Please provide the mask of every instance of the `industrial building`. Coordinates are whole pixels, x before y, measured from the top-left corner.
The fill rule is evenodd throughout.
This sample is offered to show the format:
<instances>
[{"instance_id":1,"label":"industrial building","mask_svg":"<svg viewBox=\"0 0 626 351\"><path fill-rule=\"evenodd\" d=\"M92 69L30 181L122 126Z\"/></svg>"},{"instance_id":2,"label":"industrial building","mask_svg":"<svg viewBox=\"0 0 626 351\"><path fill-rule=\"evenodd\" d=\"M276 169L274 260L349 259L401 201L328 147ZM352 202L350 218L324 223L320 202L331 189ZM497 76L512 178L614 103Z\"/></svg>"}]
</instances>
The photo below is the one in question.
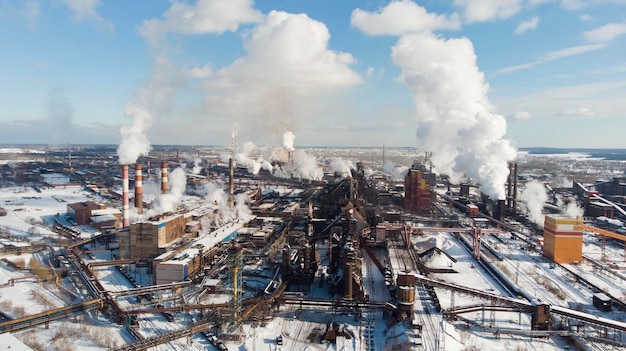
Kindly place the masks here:
<instances>
[{"instance_id":1,"label":"industrial building","mask_svg":"<svg viewBox=\"0 0 626 351\"><path fill-rule=\"evenodd\" d=\"M67 205L67 215L73 218L77 225L86 225L90 224L91 219L92 215L92 211L107 209L105 205L99 204L92 201L87 201L85 202L80 202Z\"/></svg>"},{"instance_id":2,"label":"industrial building","mask_svg":"<svg viewBox=\"0 0 626 351\"><path fill-rule=\"evenodd\" d=\"M201 251L195 248L191 248L183 251L171 258L166 260L161 260L165 257L172 255L168 252L167 252L155 259L155 279L157 285L182 281L195 272L201 267Z\"/></svg>"},{"instance_id":3,"label":"industrial building","mask_svg":"<svg viewBox=\"0 0 626 351\"><path fill-rule=\"evenodd\" d=\"M131 224L129 230L120 231L118 235L119 239L119 246L120 258L146 258L160 255L168 250L173 241L184 236L187 222L186 216L180 214L164 214L152 218L148 221L141 221Z\"/></svg>"},{"instance_id":4,"label":"industrial building","mask_svg":"<svg viewBox=\"0 0 626 351\"><path fill-rule=\"evenodd\" d=\"M436 176L437 175L426 169L425 165L418 164L414 164L405 177L405 207L408 211L412 211L421 214L429 214L431 209L431 205L435 200L435 194L432 189L436 183Z\"/></svg>"},{"instance_id":5,"label":"industrial building","mask_svg":"<svg viewBox=\"0 0 626 351\"><path fill-rule=\"evenodd\" d=\"M583 223L582 217L575 218L565 215L555 214L545 215L544 228L544 236L543 253L550 259L558 263L565 264L577 263L582 261Z\"/></svg>"}]
</instances>

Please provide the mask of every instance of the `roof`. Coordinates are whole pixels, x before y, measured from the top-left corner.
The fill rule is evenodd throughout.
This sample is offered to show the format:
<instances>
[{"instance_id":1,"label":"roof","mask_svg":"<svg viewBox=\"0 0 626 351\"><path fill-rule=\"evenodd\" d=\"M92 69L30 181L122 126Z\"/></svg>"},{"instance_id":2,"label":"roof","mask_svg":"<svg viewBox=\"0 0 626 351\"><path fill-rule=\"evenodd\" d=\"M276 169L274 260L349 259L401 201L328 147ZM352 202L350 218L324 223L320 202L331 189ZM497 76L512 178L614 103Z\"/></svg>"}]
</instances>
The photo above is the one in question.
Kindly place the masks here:
<instances>
[{"instance_id":1,"label":"roof","mask_svg":"<svg viewBox=\"0 0 626 351\"><path fill-rule=\"evenodd\" d=\"M92 216L91 219L94 223L100 223L110 221L117 221L118 219L116 216L112 215L101 215L97 216Z\"/></svg>"},{"instance_id":2,"label":"roof","mask_svg":"<svg viewBox=\"0 0 626 351\"><path fill-rule=\"evenodd\" d=\"M84 202L80 202L66 205L71 208L75 211L87 209L92 209L92 210L96 209L100 209L100 205L95 202L91 201L88 201Z\"/></svg>"},{"instance_id":3,"label":"roof","mask_svg":"<svg viewBox=\"0 0 626 351\"><path fill-rule=\"evenodd\" d=\"M29 347L10 333L4 333L0 335L0 343L3 349L9 349L12 351L33 351L33 349Z\"/></svg>"}]
</instances>

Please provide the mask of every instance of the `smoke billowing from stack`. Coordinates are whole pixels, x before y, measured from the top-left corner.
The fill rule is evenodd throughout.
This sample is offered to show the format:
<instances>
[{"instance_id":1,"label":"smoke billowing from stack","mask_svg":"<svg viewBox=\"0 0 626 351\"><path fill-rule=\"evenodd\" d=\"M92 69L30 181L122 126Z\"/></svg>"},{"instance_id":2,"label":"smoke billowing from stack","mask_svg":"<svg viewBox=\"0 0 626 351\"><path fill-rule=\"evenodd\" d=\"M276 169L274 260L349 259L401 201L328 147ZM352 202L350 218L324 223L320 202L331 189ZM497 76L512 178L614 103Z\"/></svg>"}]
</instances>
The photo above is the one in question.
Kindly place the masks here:
<instances>
[{"instance_id":1,"label":"smoke billowing from stack","mask_svg":"<svg viewBox=\"0 0 626 351\"><path fill-rule=\"evenodd\" d=\"M434 152L431 160L438 172L448 174L453 182L458 182L464 174L479 181L482 191L495 200L506 199L505 184L509 173L507 162L516 158L516 151L504 137L506 132L506 121L503 116L493 113L493 109L487 97L488 87L484 79L484 75L478 68L472 42L465 38L445 40L430 32L403 35L392 49L392 61L403 70L398 79L405 83L413 92L417 109L418 128L417 139L422 149Z\"/></svg>"},{"instance_id":2,"label":"smoke billowing from stack","mask_svg":"<svg viewBox=\"0 0 626 351\"><path fill-rule=\"evenodd\" d=\"M122 165L122 179L123 211L123 228L128 228L130 224L130 219L129 196L129 169L128 165Z\"/></svg>"},{"instance_id":3,"label":"smoke billowing from stack","mask_svg":"<svg viewBox=\"0 0 626 351\"><path fill-rule=\"evenodd\" d=\"M167 161L166 163L165 161L161 163L161 190L162 194L166 194L168 192L169 188L168 180L168 176Z\"/></svg>"},{"instance_id":4,"label":"smoke billowing from stack","mask_svg":"<svg viewBox=\"0 0 626 351\"><path fill-rule=\"evenodd\" d=\"M143 197L142 174L142 167L140 163L135 164L135 206L137 210L137 213L142 214L143 212Z\"/></svg>"},{"instance_id":5,"label":"smoke billowing from stack","mask_svg":"<svg viewBox=\"0 0 626 351\"><path fill-rule=\"evenodd\" d=\"M234 208L234 169L233 160L231 157L229 160L229 208Z\"/></svg>"}]
</instances>

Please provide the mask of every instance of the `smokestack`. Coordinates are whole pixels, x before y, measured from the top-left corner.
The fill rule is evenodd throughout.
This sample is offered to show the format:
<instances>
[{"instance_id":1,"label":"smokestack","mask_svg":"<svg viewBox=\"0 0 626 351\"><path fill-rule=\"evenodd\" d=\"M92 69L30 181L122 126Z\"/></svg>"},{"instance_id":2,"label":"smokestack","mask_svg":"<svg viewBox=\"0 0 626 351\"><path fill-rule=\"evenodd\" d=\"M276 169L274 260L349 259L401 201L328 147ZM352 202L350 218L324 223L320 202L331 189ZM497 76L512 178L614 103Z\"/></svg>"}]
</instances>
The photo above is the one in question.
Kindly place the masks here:
<instances>
[{"instance_id":1,"label":"smokestack","mask_svg":"<svg viewBox=\"0 0 626 351\"><path fill-rule=\"evenodd\" d=\"M168 192L169 188L168 182L168 178L167 161L166 163L165 161L161 163L161 190L162 194L166 194Z\"/></svg>"},{"instance_id":2,"label":"smokestack","mask_svg":"<svg viewBox=\"0 0 626 351\"><path fill-rule=\"evenodd\" d=\"M143 203L142 196L143 192L142 187L142 167L140 163L135 164L135 206L139 214L143 213Z\"/></svg>"},{"instance_id":3,"label":"smokestack","mask_svg":"<svg viewBox=\"0 0 626 351\"><path fill-rule=\"evenodd\" d=\"M515 212L517 211L516 206L518 187L518 165L516 162L514 165L513 188L513 199L512 203L513 211Z\"/></svg>"},{"instance_id":4,"label":"smokestack","mask_svg":"<svg viewBox=\"0 0 626 351\"><path fill-rule=\"evenodd\" d=\"M229 206L230 208L234 208L234 170L233 159L229 157Z\"/></svg>"},{"instance_id":5,"label":"smokestack","mask_svg":"<svg viewBox=\"0 0 626 351\"><path fill-rule=\"evenodd\" d=\"M146 179L149 179L151 170L151 169L150 165L151 167L150 159L148 159L147 162L147 166Z\"/></svg>"},{"instance_id":6,"label":"smokestack","mask_svg":"<svg viewBox=\"0 0 626 351\"><path fill-rule=\"evenodd\" d=\"M128 228L130 224L129 196L129 169L128 165L123 165L122 170L123 204L123 228Z\"/></svg>"},{"instance_id":7,"label":"smokestack","mask_svg":"<svg viewBox=\"0 0 626 351\"><path fill-rule=\"evenodd\" d=\"M507 194L506 198L507 202L507 206L510 210L513 206L512 205L512 193L513 173L513 166L512 161L508 163L509 174L507 180Z\"/></svg>"}]
</instances>

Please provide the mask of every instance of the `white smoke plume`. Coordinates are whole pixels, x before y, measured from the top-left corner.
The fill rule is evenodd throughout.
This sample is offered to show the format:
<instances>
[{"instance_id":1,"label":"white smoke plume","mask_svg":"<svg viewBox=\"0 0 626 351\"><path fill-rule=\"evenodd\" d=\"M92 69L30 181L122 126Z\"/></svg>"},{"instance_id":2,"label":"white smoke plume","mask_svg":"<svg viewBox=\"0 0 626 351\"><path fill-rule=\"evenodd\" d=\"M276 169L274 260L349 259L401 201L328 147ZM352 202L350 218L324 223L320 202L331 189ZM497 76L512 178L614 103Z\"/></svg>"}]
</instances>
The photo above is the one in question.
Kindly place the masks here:
<instances>
[{"instance_id":1,"label":"white smoke plume","mask_svg":"<svg viewBox=\"0 0 626 351\"><path fill-rule=\"evenodd\" d=\"M163 212L167 212L174 211L179 204L181 199L185 192L187 183L187 179L186 172L181 168L176 168L168 175L169 193L161 195L157 206Z\"/></svg>"},{"instance_id":2,"label":"white smoke plume","mask_svg":"<svg viewBox=\"0 0 626 351\"><path fill-rule=\"evenodd\" d=\"M295 178L317 180L321 180L323 176L323 170L320 166L318 161L315 156L310 155L302 150L295 150L294 145L295 137L294 133L290 131L286 131L283 135L283 148L274 149L270 159L281 163L274 168L273 175L283 178ZM293 159L288 159L291 152Z\"/></svg>"},{"instance_id":3,"label":"white smoke plume","mask_svg":"<svg viewBox=\"0 0 626 351\"><path fill-rule=\"evenodd\" d=\"M307 153L302 150L294 150L293 163L282 164L281 167L275 167L274 175L283 178L295 178L315 180L321 180L323 176L323 170L320 166L316 157Z\"/></svg>"},{"instance_id":4,"label":"white smoke plume","mask_svg":"<svg viewBox=\"0 0 626 351\"><path fill-rule=\"evenodd\" d=\"M237 151L234 159L237 164L246 168L250 174L258 174L261 169L267 170L275 176L282 178L295 178L317 180L321 180L323 176L323 170L315 156L310 155L302 150L294 149L295 136L292 131L288 131L283 134L283 146L269 149L257 146L251 142L244 143ZM222 154L221 158L223 162L227 162L229 155ZM293 159L289 160L290 151L293 155Z\"/></svg>"},{"instance_id":5,"label":"white smoke plume","mask_svg":"<svg viewBox=\"0 0 626 351\"><path fill-rule=\"evenodd\" d=\"M561 188L572 188L573 186L573 181L569 179L566 177L558 177L555 181L554 187Z\"/></svg>"},{"instance_id":6,"label":"white smoke plume","mask_svg":"<svg viewBox=\"0 0 626 351\"><path fill-rule=\"evenodd\" d=\"M220 184L213 182L208 182L201 191L206 202L214 206L214 210L205 217L203 218L202 223L203 228L209 228L213 226L221 226L236 221L249 221L252 217L252 213L247 204L250 201L245 193L237 194L235 197L235 205L233 209L229 208L229 195Z\"/></svg>"},{"instance_id":7,"label":"white smoke plume","mask_svg":"<svg viewBox=\"0 0 626 351\"><path fill-rule=\"evenodd\" d=\"M384 166L383 164L383 169L385 173L389 174L394 180L399 180L404 179L404 178L407 174L409 167L401 165L397 165L397 166L390 160L386 160Z\"/></svg>"},{"instance_id":8,"label":"white smoke plume","mask_svg":"<svg viewBox=\"0 0 626 351\"><path fill-rule=\"evenodd\" d=\"M294 150L294 145L295 137L294 133L290 131L286 131L283 135L283 146L287 151L291 151Z\"/></svg>"},{"instance_id":9,"label":"white smoke plume","mask_svg":"<svg viewBox=\"0 0 626 351\"><path fill-rule=\"evenodd\" d=\"M565 214L571 217L582 217L584 214L584 208L578 205L579 204L575 201L570 201L572 202L567 203L564 208L561 209Z\"/></svg>"},{"instance_id":10,"label":"white smoke plume","mask_svg":"<svg viewBox=\"0 0 626 351\"><path fill-rule=\"evenodd\" d=\"M342 178L345 177L351 176L351 169L357 169L353 161L343 159L339 157L334 157L332 158L326 159L326 162L331 171L340 175Z\"/></svg>"},{"instance_id":11,"label":"white smoke plume","mask_svg":"<svg viewBox=\"0 0 626 351\"><path fill-rule=\"evenodd\" d=\"M263 154L264 150L261 148L259 148L251 142L247 142L242 145L241 149L237 152L235 156L235 160L237 164L241 165L247 169L250 174L257 175L261 169L265 169L271 172L273 167L270 161L266 160Z\"/></svg>"},{"instance_id":12,"label":"white smoke plume","mask_svg":"<svg viewBox=\"0 0 626 351\"><path fill-rule=\"evenodd\" d=\"M194 165L192 169L192 174L197 175L201 172L202 168L202 162L201 158L198 157L193 159L193 163Z\"/></svg>"},{"instance_id":13,"label":"white smoke plume","mask_svg":"<svg viewBox=\"0 0 626 351\"><path fill-rule=\"evenodd\" d=\"M174 94L178 88L186 84L184 76L179 69L172 65L165 58L161 57L155 59L152 75L149 79L134 95L127 103L125 107L125 114L133 119L132 124L123 126L120 129L122 140L117 150L120 164L131 164L136 162L138 157L147 155L151 149L151 145L148 139L147 133L153 122L155 115L164 115L170 112Z\"/></svg>"},{"instance_id":14,"label":"white smoke plume","mask_svg":"<svg viewBox=\"0 0 626 351\"><path fill-rule=\"evenodd\" d=\"M508 168L507 163L516 157L516 151L504 137L506 130L505 118L491 112L492 107L487 98L488 85L476 64L476 57L471 41L465 38L445 40L429 32L403 35L392 49L392 61L403 70L398 79L407 85L413 92L417 110L418 129L417 134L418 148L433 151L432 162L438 172L448 174L456 183L464 174L479 181L482 191L494 199L505 199L504 185L508 176Z\"/></svg>"},{"instance_id":15,"label":"white smoke plume","mask_svg":"<svg viewBox=\"0 0 626 351\"><path fill-rule=\"evenodd\" d=\"M532 180L526 183L519 196L519 200L521 200L522 207L528 215L529 219L541 227L543 227L544 219L543 208L548 198L548 195L544 184L536 180Z\"/></svg>"}]
</instances>

